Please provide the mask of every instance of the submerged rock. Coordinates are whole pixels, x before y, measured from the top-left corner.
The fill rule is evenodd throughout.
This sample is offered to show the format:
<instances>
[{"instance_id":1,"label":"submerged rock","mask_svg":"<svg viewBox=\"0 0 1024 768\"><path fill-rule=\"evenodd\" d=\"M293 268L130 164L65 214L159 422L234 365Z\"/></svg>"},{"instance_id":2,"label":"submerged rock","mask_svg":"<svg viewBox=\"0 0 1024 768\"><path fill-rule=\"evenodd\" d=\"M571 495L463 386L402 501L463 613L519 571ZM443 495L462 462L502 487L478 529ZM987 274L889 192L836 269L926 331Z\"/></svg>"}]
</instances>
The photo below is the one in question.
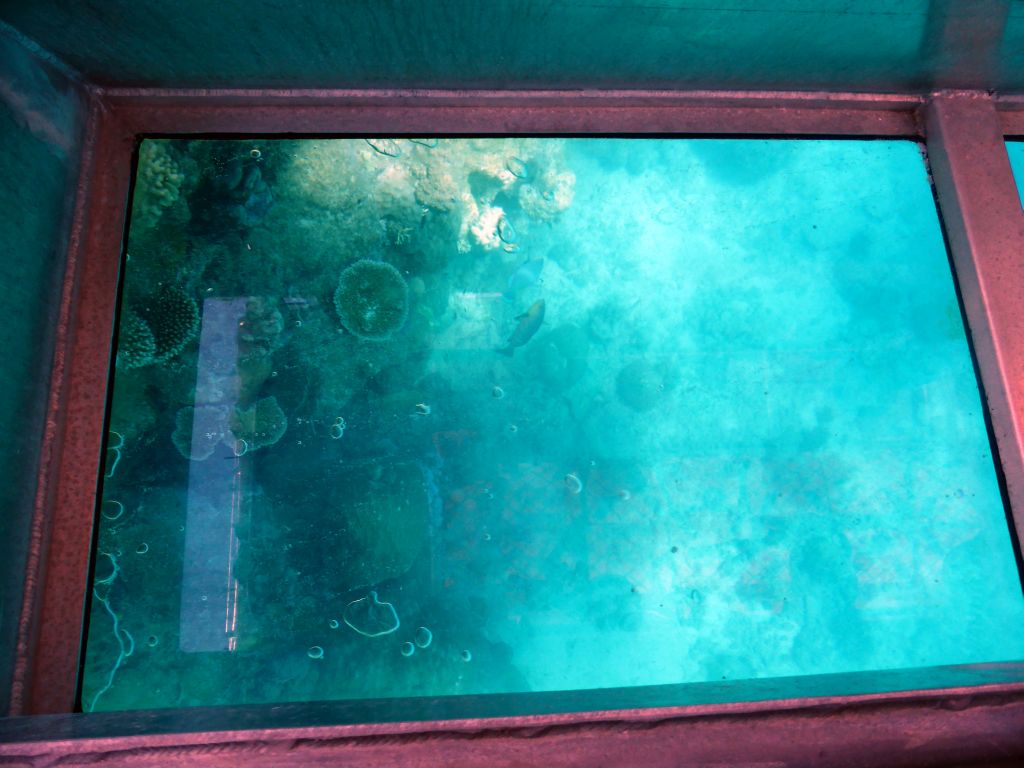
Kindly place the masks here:
<instances>
[{"instance_id":1,"label":"submerged rock","mask_svg":"<svg viewBox=\"0 0 1024 768\"><path fill-rule=\"evenodd\" d=\"M430 518L428 493L423 473L415 462L389 464L372 463L339 478L339 492L331 495L331 513L345 529L340 543L346 551L339 551L331 569L332 581L342 586L361 584L375 584L404 574L426 549Z\"/></svg>"},{"instance_id":2,"label":"submerged rock","mask_svg":"<svg viewBox=\"0 0 1024 768\"><path fill-rule=\"evenodd\" d=\"M587 334L577 326L569 324L558 327L536 341L531 350L533 362L539 375L550 388L557 392L562 392L578 382L587 371L587 361L590 345Z\"/></svg>"},{"instance_id":3,"label":"submerged rock","mask_svg":"<svg viewBox=\"0 0 1024 768\"><path fill-rule=\"evenodd\" d=\"M655 409L663 400L666 394L676 382L662 369L642 360L629 363L621 369L616 379L616 394L623 404L638 412L645 412Z\"/></svg>"}]
</instances>

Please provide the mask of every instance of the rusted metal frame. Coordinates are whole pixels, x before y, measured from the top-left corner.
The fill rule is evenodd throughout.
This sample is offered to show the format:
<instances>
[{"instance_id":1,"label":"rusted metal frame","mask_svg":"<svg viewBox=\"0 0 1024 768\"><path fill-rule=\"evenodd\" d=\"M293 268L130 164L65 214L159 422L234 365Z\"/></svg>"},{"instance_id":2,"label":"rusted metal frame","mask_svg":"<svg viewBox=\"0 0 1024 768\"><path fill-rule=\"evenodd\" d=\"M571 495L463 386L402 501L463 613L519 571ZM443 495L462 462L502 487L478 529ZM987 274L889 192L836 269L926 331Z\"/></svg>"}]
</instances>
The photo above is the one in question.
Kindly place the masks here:
<instances>
[{"instance_id":1,"label":"rusted metal frame","mask_svg":"<svg viewBox=\"0 0 1024 768\"><path fill-rule=\"evenodd\" d=\"M45 563L46 583L26 601L40 616L38 641L23 648L19 711L28 713L69 712L72 706L81 634L81 621L100 451L118 262L127 195L130 154L135 137L144 134L177 135L203 133L511 133L666 133L913 136L919 132L915 109L922 102L912 97L859 97L848 101L828 95L773 98L758 94L685 97L661 94L617 94L606 103L596 94L541 94L492 94L475 101L472 94L448 93L433 103L429 94L384 92L378 95L346 92L172 93L111 91L101 95L106 109L97 110L94 148L96 171L88 190L89 204L80 203L75 228L83 234L69 263L62 334L66 371L54 379L50 448L58 457L41 477L41 499L50 499L58 534L38 560ZM593 722L594 715L574 714L503 718L500 728L515 731L520 741L534 729ZM945 692L942 707L965 707L984 690L970 685ZM1019 714L1024 696L1019 684L1001 690L1007 712ZM623 716L632 724L669 717L666 708L635 710ZM404 734L453 729L452 723L396 723ZM901 693L866 696L863 707L888 707ZM326 730L302 729L306 739L334 738ZM777 700L762 703L765 718L782 704ZM809 696L796 702L811 709L823 699ZM222 733L202 736L204 745L226 739ZM462 733L474 732L479 721L465 720ZM987 734L984 716L970 733ZM688 717L709 716L710 711L690 708ZM987 323L987 315L969 314L973 323ZM999 738L1007 743L1001 726L993 725ZM274 730L285 741L299 737ZM185 737L162 737L183 743Z\"/></svg>"},{"instance_id":2,"label":"rusted metal frame","mask_svg":"<svg viewBox=\"0 0 1024 768\"><path fill-rule=\"evenodd\" d=\"M912 96L780 93L776 94L750 93L585 92L329 91L286 90L253 92L110 90L103 96L127 126L139 134L240 134L417 133L498 134L505 133L752 134L917 136L916 112L923 100Z\"/></svg>"},{"instance_id":3,"label":"rusted metal frame","mask_svg":"<svg viewBox=\"0 0 1024 768\"><path fill-rule=\"evenodd\" d=\"M48 406L31 531L30 557L18 637L10 710L12 714L69 712L74 705L92 536L96 485L100 465L115 299L133 138L99 100L92 98L65 272Z\"/></svg>"},{"instance_id":4,"label":"rusted metal frame","mask_svg":"<svg viewBox=\"0 0 1024 768\"><path fill-rule=\"evenodd\" d=\"M1024 540L1024 213L1005 147L1004 128L994 100L985 93L941 93L932 98L924 111L928 152L937 196L944 221L1000 457L1019 556L1019 542Z\"/></svg>"},{"instance_id":5,"label":"rusted metal frame","mask_svg":"<svg viewBox=\"0 0 1024 768\"><path fill-rule=\"evenodd\" d=\"M196 763L209 766L317 765L345 761L362 766L458 766L528 765L668 768L683 765L862 766L967 766L1024 755L1024 699L1017 693L995 689L976 691L968 702L956 692L807 700L777 701L758 706L744 705L611 711L596 713L377 725L306 726L283 723L278 727L228 731L203 728L202 710L195 712L197 729L189 733L127 733L112 737L71 738L67 725L72 716L45 719L49 737L41 740L11 739L0 746L0 762L135 765L144 760L167 764Z\"/></svg>"},{"instance_id":6,"label":"rusted metal frame","mask_svg":"<svg viewBox=\"0 0 1024 768\"><path fill-rule=\"evenodd\" d=\"M1003 133L1007 136L1024 136L1024 95L1014 95L1010 96L996 96L994 100L998 111Z\"/></svg>"}]
</instances>

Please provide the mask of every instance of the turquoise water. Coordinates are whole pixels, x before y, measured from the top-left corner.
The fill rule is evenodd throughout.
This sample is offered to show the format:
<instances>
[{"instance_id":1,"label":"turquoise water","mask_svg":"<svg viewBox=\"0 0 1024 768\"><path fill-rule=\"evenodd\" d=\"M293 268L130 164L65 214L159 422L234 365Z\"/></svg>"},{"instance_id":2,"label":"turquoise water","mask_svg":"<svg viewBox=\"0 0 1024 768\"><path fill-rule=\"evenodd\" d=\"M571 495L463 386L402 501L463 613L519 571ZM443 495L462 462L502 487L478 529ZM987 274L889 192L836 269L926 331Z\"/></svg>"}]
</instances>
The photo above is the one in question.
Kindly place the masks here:
<instances>
[{"instance_id":1,"label":"turquoise water","mask_svg":"<svg viewBox=\"0 0 1024 768\"><path fill-rule=\"evenodd\" d=\"M1007 141L1006 146L1011 165L1019 193L1024 187L1024 143L1017 141Z\"/></svg>"},{"instance_id":2,"label":"turquoise water","mask_svg":"<svg viewBox=\"0 0 1024 768\"><path fill-rule=\"evenodd\" d=\"M622 687L1010 660L1024 657L1024 605L965 333L919 146L908 141L645 139L405 139L145 141L131 215L82 694L85 710Z\"/></svg>"}]
</instances>

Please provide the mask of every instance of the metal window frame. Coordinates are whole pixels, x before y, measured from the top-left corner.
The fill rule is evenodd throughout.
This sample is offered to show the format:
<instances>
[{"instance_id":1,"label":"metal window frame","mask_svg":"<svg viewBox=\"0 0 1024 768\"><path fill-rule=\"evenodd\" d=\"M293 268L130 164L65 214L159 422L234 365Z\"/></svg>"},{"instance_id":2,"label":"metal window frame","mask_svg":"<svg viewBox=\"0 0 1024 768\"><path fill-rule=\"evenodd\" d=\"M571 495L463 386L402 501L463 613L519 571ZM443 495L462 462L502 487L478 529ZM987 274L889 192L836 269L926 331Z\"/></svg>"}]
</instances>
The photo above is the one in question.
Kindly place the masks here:
<instances>
[{"instance_id":1,"label":"metal window frame","mask_svg":"<svg viewBox=\"0 0 1024 768\"><path fill-rule=\"evenodd\" d=\"M130 763L142 757L216 765L272 765L352 759L367 765L507 764L661 766L701 763L777 765L954 765L1024 756L1024 662L597 692L462 697L401 702L340 702L73 715L103 429L119 266L133 151L139 136L388 133L675 134L910 137L926 141L931 170L991 418L1018 541L1024 538L1024 298L1024 216L1005 149L1003 134L1024 133L1024 100L1002 99L980 92L938 92L928 96L825 93L617 91L227 91L96 89L90 94L90 113L67 260L12 687L11 718L0 720L0 760Z\"/></svg>"}]
</instances>

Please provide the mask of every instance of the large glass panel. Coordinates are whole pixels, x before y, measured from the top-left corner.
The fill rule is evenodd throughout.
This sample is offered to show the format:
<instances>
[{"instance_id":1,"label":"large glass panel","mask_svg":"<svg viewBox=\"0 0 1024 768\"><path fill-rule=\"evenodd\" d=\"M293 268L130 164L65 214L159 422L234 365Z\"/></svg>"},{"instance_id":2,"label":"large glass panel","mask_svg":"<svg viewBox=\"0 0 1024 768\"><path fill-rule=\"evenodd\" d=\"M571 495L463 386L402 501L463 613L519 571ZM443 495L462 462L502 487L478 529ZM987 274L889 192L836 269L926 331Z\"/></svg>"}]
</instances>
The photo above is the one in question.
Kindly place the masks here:
<instances>
[{"instance_id":1,"label":"large glass panel","mask_svg":"<svg viewBox=\"0 0 1024 768\"><path fill-rule=\"evenodd\" d=\"M124 276L82 693L84 710L190 705L610 688L1010 660L1024 657L1024 604L957 296L919 147L910 141L563 138L350 138L306 140L146 140L140 150Z\"/></svg>"}]
</instances>

